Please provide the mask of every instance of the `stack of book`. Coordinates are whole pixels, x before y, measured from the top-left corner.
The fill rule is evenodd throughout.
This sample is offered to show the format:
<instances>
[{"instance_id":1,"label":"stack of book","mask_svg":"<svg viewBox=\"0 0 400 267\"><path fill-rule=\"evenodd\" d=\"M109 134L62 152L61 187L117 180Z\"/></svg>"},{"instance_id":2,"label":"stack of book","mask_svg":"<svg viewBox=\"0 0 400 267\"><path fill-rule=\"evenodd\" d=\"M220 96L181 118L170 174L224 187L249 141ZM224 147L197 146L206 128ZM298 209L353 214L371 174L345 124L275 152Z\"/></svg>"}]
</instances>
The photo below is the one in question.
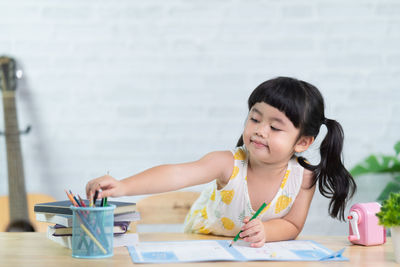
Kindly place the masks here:
<instances>
[{"instance_id":1,"label":"stack of book","mask_svg":"<svg viewBox=\"0 0 400 267\"><path fill-rule=\"evenodd\" d=\"M34 209L37 221L50 223L55 225L49 225L47 231L47 238L59 244L68 248L72 248L72 227L73 223L72 214L72 210L70 209L71 203L69 200L59 201L35 204ZM136 203L115 201L108 201L108 204L115 205L116 207L114 211L114 238L113 243L114 247L133 245L138 242L138 235L134 231L130 230L130 226L131 222L136 222L140 220L140 214L136 211ZM89 204L87 200L83 200L88 203Z\"/></svg>"}]
</instances>

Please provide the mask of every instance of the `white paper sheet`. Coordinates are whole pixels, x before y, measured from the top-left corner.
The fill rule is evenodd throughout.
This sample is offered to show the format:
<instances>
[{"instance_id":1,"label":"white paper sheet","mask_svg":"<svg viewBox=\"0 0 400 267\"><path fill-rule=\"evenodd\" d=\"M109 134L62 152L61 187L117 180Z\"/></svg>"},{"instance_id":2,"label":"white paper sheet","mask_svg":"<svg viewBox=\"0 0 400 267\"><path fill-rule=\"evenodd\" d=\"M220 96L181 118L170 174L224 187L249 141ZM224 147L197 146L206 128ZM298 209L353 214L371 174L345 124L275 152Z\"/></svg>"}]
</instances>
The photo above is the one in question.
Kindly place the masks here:
<instances>
[{"instance_id":1,"label":"white paper sheet","mask_svg":"<svg viewBox=\"0 0 400 267\"><path fill-rule=\"evenodd\" d=\"M262 248L251 248L248 243L240 240L229 248L230 240L194 240L192 241L149 242L143 242L133 246L129 246L128 249L133 262L138 263L161 263L184 262L217 261L299 261L340 260L349 260L340 254L332 251L313 241L287 241L266 243Z\"/></svg>"}]
</instances>

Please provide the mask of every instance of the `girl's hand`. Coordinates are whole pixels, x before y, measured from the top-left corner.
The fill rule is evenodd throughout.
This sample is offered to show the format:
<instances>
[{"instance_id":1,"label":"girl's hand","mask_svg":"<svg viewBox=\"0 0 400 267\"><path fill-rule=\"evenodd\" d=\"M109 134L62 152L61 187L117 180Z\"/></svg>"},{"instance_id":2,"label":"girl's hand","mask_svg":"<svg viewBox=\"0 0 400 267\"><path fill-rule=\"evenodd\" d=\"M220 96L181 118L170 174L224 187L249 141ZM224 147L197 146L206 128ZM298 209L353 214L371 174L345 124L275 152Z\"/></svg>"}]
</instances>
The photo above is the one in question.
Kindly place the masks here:
<instances>
[{"instance_id":1,"label":"girl's hand","mask_svg":"<svg viewBox=\"0 0 400 267\"><path fill-rule=\"evenodd\" d=\"M104 176L94 179L88 182L86 186L86 193L88 200L92 194L92 198L96 190L100 190L97 198L112 197L118 197L124 195L124 188L121 182L121 181L118 180L109 175L104 175Z\"/></svg>"},{"instance_id":2,"label":"girl's hand","mask_svg":"<svg viewBox=\"0 0 400 267\"><path fill-rule=\"evenodd\" d=\"M262 247L266 241L265 237L265 233L264 226L261 220L257 218L250 221L250 217L244 217L246 218L242 221L245 223L241 228L242 232L239 236L244 239L245 242L251 242L251 247Z\"/></svg>"}]
</instances>

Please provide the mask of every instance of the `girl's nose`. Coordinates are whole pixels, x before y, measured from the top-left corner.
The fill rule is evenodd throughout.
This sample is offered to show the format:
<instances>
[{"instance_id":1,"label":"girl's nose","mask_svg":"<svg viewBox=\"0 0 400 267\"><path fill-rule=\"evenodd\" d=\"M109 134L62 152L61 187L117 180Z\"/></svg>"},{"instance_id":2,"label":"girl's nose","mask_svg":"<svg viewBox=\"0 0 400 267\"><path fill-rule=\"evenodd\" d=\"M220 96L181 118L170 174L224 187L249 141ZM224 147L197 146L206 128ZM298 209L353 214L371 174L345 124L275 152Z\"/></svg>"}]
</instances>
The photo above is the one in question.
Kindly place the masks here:
<instances>
[{"instance_id":1,"label":"girl's nose","mask_svg":"<svg viewBox=\"0 0 400 267\"><path fill-rule=\"evenodd\" d=\"M268 136L269 131L268 130L268 126L264 125L260 125L255 128L256 135L261 136L259 137L264 137L264 138Z\"/></svg>"}]
</instances>

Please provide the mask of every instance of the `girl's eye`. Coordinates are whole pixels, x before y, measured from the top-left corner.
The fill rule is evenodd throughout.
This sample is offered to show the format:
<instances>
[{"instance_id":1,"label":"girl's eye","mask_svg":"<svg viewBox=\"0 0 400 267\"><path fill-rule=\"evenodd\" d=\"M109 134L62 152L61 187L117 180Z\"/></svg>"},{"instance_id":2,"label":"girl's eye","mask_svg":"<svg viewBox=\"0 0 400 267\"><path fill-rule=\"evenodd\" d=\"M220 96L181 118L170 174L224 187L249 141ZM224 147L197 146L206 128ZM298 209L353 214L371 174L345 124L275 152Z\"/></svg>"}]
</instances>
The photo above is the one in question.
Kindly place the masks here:
<instances>
[{"instance_id":1,"label":"girl's eye","mask_svg":"<svg viewBox=\"0 0 400 267\"><path fill-rule=\"evenodd\" d=\"M258 120L254 118L250 118L250 120L256 123L260 122Z\"/></svg>"},{"instance_id":2,"label":"girl's eye","mask_svg":"<svg viewBox=\"0 0 400 267\"><path fill-rule=\"evenodd\" d=\"M271 125L271 129L274 131L281 131L281 130L272 126Z\"/></svg>"}]
</instances>

